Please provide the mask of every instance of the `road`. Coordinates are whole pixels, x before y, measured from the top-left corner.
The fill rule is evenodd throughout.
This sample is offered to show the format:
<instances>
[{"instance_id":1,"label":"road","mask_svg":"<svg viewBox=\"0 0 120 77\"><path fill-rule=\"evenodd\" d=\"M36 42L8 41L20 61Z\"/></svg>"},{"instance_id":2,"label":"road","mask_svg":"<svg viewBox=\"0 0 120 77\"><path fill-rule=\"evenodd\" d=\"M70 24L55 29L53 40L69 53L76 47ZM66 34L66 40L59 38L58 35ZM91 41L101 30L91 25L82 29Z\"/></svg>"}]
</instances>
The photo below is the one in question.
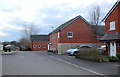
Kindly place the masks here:
<instances>
[{"instance_id":1,"label":"road","mask_svg":"<svg viewBox=\"0 0 120 77\"><path fill-rule=\"evenodd\" d=\"M57 54L46 52L39 52L33 51L35 52L18 52L14 54L2 55L2 75L117 75L118 73L118 63L104 63L96 62L86 61L74 58L74 56L59 55Z\"/></svg>"}]
</instances>

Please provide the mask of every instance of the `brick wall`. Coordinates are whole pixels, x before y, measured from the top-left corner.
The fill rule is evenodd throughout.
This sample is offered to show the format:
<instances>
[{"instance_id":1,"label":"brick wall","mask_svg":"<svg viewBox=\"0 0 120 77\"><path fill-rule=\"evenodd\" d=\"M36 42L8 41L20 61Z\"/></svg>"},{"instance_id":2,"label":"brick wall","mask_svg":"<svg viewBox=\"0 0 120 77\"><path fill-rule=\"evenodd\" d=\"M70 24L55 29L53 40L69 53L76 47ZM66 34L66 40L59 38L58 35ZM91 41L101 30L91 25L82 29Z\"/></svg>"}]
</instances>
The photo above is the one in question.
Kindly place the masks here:
<instances>
[{"instance_id":1,"label":"brick wall","mask_svg":"<svg viewBox=\"0 0 120 77\"><path fill-rule=\"evenodd\" d=\"M120 4L119 2L118 11L118 32L120 32Z\"/></svg>"},{"instance_id":2,"label":"brick wall","mask_svg":"<svg viewBox=\"0 0 120 77\"><path fill-rule=\"evenodd\" d=\"M105 22L106 26L106 33L116 32L120 32L120 5L119 3L118 7L116 7L106 20ZM110 32L109 28L110 30L110 23L111 21L115 21L116 29L117 30L111 30Z\"/></svg>"},{"instance_id":3,"label":"brick wall","mask_svg":"<svg viewBox=\"0 0 120 77\"><path fill-rule=\"evenodd\" d=\"M74 21L74 22L70 24L65 28L61 31L61 43L93 43L98 42L98 39L97 41L92 31L92 28L89 26L91 25L89 25L80 18L78 18L78 19ZM67 35L68 37L67 33L69 32L73 32L73 38L68 38Z\"/></svg>"},{"instance_id":4,"label":"brick wall","mask_svg":"<svg viewBox=\"0 0 120 77\"><path fill-rule=\"evenodd\" d=\"M32 45L31 48L32 46L32 51L44 51L48 50L48 42L50 41L33 41L31 45ZM40 46L39 47L39 45L40 45ZM35 46L37 47L34 47Z\"/></svg>"}]
</instances>

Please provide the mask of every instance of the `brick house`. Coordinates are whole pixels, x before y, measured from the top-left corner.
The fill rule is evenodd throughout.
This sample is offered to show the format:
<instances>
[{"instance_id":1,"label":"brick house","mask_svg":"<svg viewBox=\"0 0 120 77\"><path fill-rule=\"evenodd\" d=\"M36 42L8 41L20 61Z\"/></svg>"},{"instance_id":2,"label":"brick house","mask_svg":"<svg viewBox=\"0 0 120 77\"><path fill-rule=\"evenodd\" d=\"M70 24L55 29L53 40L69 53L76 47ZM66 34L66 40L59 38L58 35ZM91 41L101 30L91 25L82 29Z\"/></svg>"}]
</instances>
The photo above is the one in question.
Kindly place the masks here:
<instances>
[{"instance_id":1,"label":"brick house","mask_svg":"<svg viewBox=\"0 0 120 77\"><path fill-rule=\"evenodd\" d=\"M95 43L99 44L100 44L100 43L99 39L97 39L95 38L95 34L93 33L93 29L91 27L90 23L86 21L83 17L79 15L79 16L76 17L68 21L61 25L50 33L49 34L50 38L49 47L50 50L56 51L61 54L61 53L65 53L66 50L72 48L77 47L75 46L85 45L89 45L93 46L97 44ZM101 34L100 37L104 35L105 34Z\"/></svg>"},{"instance_id":2,"label":"brick house","mask_svg":"<svg viewBox=\"0 0 120 77\"><path fill-rule=\"evenodd\" d=\"M31 35L31 50L34 51L44 51L48 50L48 45L49 39L49 35Z\"/></svg>"},{"instance_id":3,"label":"brick house","mask_svg":"<svg viewBox=\"0 0 120 77\"><path fill-rule=\"evenodd\" d=\"M105 35L103 35L105 36L100 39L104 42L106 42L107 46L106 44L107 48L107 55L110 56L116 56L116 53L119 52L120 54L120 0L118 0L107 14L103 20L105 21L106 31Z\"/></svg>"}]
</instances>

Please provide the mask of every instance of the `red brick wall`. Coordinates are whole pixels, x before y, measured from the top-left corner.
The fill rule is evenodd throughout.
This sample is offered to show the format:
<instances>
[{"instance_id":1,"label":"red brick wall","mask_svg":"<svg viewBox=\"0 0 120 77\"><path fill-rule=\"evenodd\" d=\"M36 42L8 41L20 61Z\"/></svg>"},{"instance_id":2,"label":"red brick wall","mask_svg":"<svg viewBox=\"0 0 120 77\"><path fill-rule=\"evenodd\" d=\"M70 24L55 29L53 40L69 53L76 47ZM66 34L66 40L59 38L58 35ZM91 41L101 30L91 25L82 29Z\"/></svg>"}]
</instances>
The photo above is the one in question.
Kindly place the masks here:
<instances>
[{"instance_id":1,"label":"red brick wall","mask_svg":"<svg viewBox=\"0 0 120 77\"><path fill-rule=\"evenodd\" d=\"M120 4L119 2L118 9L118 15L119 13L118 18L118 32L120 32Z\"/></svg>"},{"instance_id":2,"label":"red brick wall","mask_svg":"<svg viewBox=\"0 0 120 77\"><path fill-rule=\"evenodd\" d=\"M107 42L107 46L106 50L107 52L107 56L111 55L110 54L110 42Z\"/></svg>"},{"instance_id":3,"label":"red brick wall","mask_svg":"<svg viewBox=\"0 0 120 77\"><path fill-rule=\"evenodd\" d=\"M119 54L120 52L120 40L118 43L117 41L116 49Z\"/></svg>"},{"instance_id":4,"label":"red brick wall","mask_svg":"<svg viewBox=\"0 0 120 77\"><path fill-rule=\"evenodd\" d=\"M54 33L54 35L53 34L50 35L50 40L53 43L51 44L52 45L50 48L50 49L56 48L55 50L57 49L58 46L57 45L58 45L58 43L60 43L60 38L61 38L61 35L60 35L60 38L58 38L58 33ZM54 36L54 37L53 36Z\"/></svg>"},{"instance_id":5,"label":"red brick wall","mask_svg":"<svg viewBox=\"0 0 120 77\"><path fill-rule=\"evenodd\" d=\"M74 21L74 22L70 24L65 28L61 31L61 43L94 43L98 40L96 40L92 31L92 28L80 18L78 18L78 19ZM68 31L73 32L73 38L68 38L68 37L67 33L70 32Z\"/></svg>"},{"instance_id":6,"label":"red brick wall","mask_svg":"<svg viewBox=\"0 0 120 77\"><path fill-rule=\"evenodd\" d=\"M44 51L48 50L48 42L50 41L34 41L33 40L32 44L31 48L32 46L32 51ZM33 47L33 45L36 45L36 48ZM38 46L39 45L42 47L38 48ZM44 46L45 44L45 48Z\"/></svg>"},{"instance_id":7,"label":"red brick wall","mask_svg":"<svg viewBox=\"0 0 120 77\"><path fill-rule=\"evenodd\" d=\"M106 20L105 22L106 26L106 33L116 32L120 32L120 3L119 2L119 6L118 4L119 7L117 7L116 7ZM116 30L109 31L110 27L109 25L111 24L108 24L112 21L115 21L116 26Z\"/></svg>"}]
</instances>

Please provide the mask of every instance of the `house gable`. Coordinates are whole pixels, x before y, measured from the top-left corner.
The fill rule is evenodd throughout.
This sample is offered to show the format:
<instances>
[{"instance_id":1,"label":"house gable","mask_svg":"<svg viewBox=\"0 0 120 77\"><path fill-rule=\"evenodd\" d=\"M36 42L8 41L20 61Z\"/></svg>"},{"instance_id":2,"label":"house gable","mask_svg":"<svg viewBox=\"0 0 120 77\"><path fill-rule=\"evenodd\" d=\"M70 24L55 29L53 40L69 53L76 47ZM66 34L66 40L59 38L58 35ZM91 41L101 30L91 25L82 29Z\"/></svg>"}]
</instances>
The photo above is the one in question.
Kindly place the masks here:
<instances>
[{"instance_id":1,"label":"house gable","mask_svg":"<svg viewBox=\"0 0 120 77\"><path fill-rule=\"evenodd\" d=\"M105 20L106 28L106 33L119 32L120 32L120 28L119 30L120 24L120 13L119 15L120 9L120 1L117 1L115 4L108 13L105 17L104 20ZM111 22L112 24L114 21L115 26L112 26L111 26ZM111 28L111 27L112 27L112 31Z\"/></svg>"},{"instance_id":2,"label":"house gable","mask_svg":"<svg viewBox=\"0 0 120 77\"><path fill-rule=\"evenodd\" d=\"M85 22L87 21L83 20L84 19L80 17L78 18L72 22L63 29L61 31L61 43L95 43L97 41L98 42L95 38L93 32L93 30L89 24ZM72 38L68 38L68 32L73 32L73 37Z\"/></svg>"},{"instance_id":3,"label":"house gable","mask_svg":"<svg viewBox=\"0 0 120 77\"><path fill-rule=\"evenodd\" d=\"M61 25L57 28L48 34L50 35L50 34L58 32L62 30L66 27L77 19L80 18L83 20L85 20L83 21L90 25L90 23L83 18L83 17L79 15L79 16L76 17L68 21Z\"/></svg>"},{"instance_id":4,"label":"house gable","mask_svg":"<svg viewBox=\"0 0 120 77\"><path fill-rule=\"evenodd\" d=\"M113 6L104 18L103 21L107 19L115 9L118 5L120 2L120 0L118 0Z\"/></svg>"}]
</instances>

